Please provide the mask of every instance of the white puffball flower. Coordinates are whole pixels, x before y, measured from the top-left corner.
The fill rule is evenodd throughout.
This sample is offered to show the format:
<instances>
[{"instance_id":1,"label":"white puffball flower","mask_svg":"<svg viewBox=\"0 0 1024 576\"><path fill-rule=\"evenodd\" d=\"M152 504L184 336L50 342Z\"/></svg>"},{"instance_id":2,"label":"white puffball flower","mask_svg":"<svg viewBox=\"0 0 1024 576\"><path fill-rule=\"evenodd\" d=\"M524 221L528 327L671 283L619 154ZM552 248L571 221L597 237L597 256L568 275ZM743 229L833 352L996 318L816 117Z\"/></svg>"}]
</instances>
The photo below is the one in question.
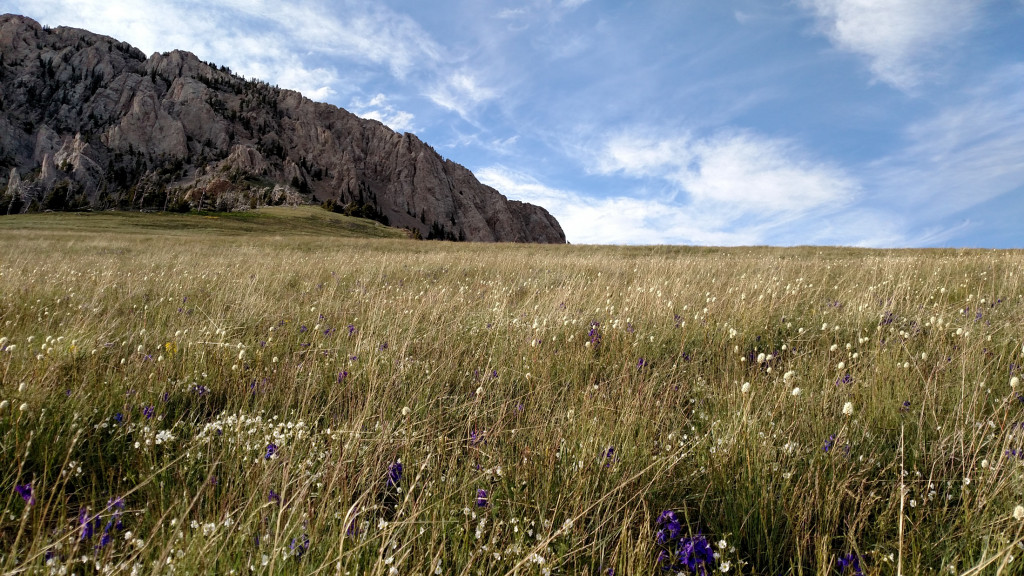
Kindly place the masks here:
<instances>
[{"instance_id":1,"label":"white puffball flower","mask_svg":"<svg viewBox=\"0 0 1024 576\"><path fill-rule=\"evenodd\" d=\"M745 394L749 393L751 389L751 384L748 382L744 382L741 388L742 393Z\"/></svg>"},{"instance_id":2,"label":"white puffball flower","mask_svg":"<svg viewBox=\"0 0 1024 576\"><path fill-rule=\"evenodd\" d=\"M484 388L481 386L477 388L476 393L477 396L483 395L484 391Z\"/></svg>"},{"instance_id":3,"label":"white puffball flower","mask_svg":"<svg viewBox=\"0 0 1024 576\"><path fill-rule=\"evenodd\" d=\"M838 350L838 345L836 344L832 344L830 347L830 352L834 352Z\"/></svg>"},{"instance_id":4,"label":"white puffball flower","mask_svg":"<svg viewBox=\"0 0 1024 576\"><path fill-rule=\"evenodd\" d=\"M276 356L275 355L272 359L272 363L277 363L278 361L278 357Z\"/></svg>"},{"instance_id":5,"label":"white puffball flower","mask_svg":"<svg viewBox=\"0 0 1024 576\"><path fill-rule=\"evenodd\" d=\"M29 407L27 403L22 403L19 408L19 411L23 412L27 411Z\"/></svg>"},{"instance_id":6,"label":"white puffball flower","mask_svg":"<svg viewBox=\"0 0 1024 576\"><path fill-rule=\"evenodd\" d=\"M921 355L921 359L923 360L927 360L927 354L926 352L922 352Z\"/></svg>"},{"instance_id":7,"label":"white puffball flower","mask_svg":"<svg viewBox=\"0 0 1024 576\"><path fill-rule=\"evenodd\" d=\"M7 409L9 405L9 401L7 400L2 400L4 401L0 401L0 412L1 412Z\"/></svg>"},{"instance_id":8,"label":"white puffball flower","mask_svg":"<svg viewBox=\"0 0 1024 576\"><path fill-rule=\"evenodd\" d=\"M843 362L839 362L837 365L837 369L839 370L843 370L845 367L845 363Z\"/></svg>"},{"instance_id":9,"label":"white puffball flower","mask_svg":"<svg viewBox=\"0 0 1024 576\"><path fill-rule=\"evenodd\" d=\"M244 358L245 354L245 350L243 349L244 350L240 350L238 355L238 359L241 360Z\"/></svg>"},{"instance_id":10,"label":"white puffball flower","mask_svg":"<svg viewBox=\"0 0 1024 576\"><path fill-rule=\"evenodd\" d=\"M19 393L23 393L26 390L27 386L25 382L21 382L19 385L18 390Z\"/></svg>"},{"instance_id":11,"label":"white puffball flower","mask_svg":"<svg viewBox=\"0 0 1024 576\"><path fill-rule=\"evenodd\" d=\"M1018 504L1013 511L1013 518L1019 521L1024 521L1024 506Z\"/></svg>"},{"instance_id":12,"label":"white puffball flower","mask_svg":"<svg viewBox=\"0 0 1024 576\"><path fill-rule=\"evenodd\" d=\"M407 406L406 406L402 408L401 412L403 416L407 416L411 413L411 409Z\"/></svg>"},{"instance_id":13,"label":"white puffball flower","mask_svg":"<svg viewBox=\"0 0 1024 576\"><path fill-rule=\"evenodd\" d=\"M842 409L842 414L846 416L851 416L854 411L854 407L852 402L846 402Z\"/></svg>"},{"instance_id":14,"label":"white puffball flower","mask_svg":"<svg viewBox=\"0 0 1024 576\"><path fill-rule=\"evenodd\" d=\"M1020 381L1019 377L1015 376L1011 378L1009 383L1011 388L1015 388L1019 385Z\"/></svg>"},{"instance_id":15,"label":"white puffball flower","mask_svg":"<svg viewBox=\"0 0 1024 576\"><path fill-rule=\"evenodd\" d=\"M795 397L800 395L802 391L800 387L795 387L794 389L793 387L791 394Z\"/></svg>"},{"instance_id":16,"label":"white puffball flower","mask_svg":"<svg viewBox=\"0 0 1024 576\"><path fill-rule=\"evenodd\" d=\"M795 371L788 371L784 373L783 378L784 382L788 382L792 380L795 376Z\"/></svg>"},{"instance_id":17,"label":"white puffball flower","mask_svg":"<svg viewBox=\"0 0 1024 576\"><path fill-rule=\"evenodd\" d=\"M764 353L760 353L757 357L757 362L760 363L764 363L766 357Z\"/></svg>"}]
</instances>

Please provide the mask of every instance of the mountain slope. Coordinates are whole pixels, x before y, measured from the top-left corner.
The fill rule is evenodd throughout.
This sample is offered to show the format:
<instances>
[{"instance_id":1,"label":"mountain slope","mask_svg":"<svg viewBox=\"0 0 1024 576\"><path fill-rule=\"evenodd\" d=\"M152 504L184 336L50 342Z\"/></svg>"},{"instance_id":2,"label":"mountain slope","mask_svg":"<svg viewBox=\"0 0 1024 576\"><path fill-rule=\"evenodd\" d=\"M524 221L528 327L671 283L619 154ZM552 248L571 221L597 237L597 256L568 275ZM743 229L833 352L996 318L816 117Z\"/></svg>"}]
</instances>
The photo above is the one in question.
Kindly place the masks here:
<instances>
[{"instance_id":1,"label":"mountain slope","mask_svg":"<svg viewBox=\"0 0 1024 576\"><path fill-rule=\"evenodd\" d=\"M565 237L557 221L543 208L511 200L481 183L465 167L445 159L411 133L398 134L377 121L363 119L335 106L311 101L296 92L245 79L181 51L146 56L126 43L73 28L46 29L27 17L3 15L0 24L0 214L30 209L107 208L138 209L231 209L283 203L327 203L398 226L417 230L422 236L465 240L564 243Z\"/></svg>"}]
</instances>

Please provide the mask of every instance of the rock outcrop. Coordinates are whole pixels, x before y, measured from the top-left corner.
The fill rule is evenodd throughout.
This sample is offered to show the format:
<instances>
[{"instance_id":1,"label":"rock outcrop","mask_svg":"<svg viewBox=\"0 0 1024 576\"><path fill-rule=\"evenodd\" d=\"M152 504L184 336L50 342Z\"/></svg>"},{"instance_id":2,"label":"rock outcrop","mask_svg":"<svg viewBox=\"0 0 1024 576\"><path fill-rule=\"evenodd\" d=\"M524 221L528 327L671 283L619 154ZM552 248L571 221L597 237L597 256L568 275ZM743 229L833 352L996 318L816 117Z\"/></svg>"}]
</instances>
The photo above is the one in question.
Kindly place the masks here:
<instances>
[{"instance_id":1,"label":"rock outcrop","mask_svg":"<svg viewBox=\"0 0 1024 576\"><path fill-rule=\"evenodd\" d=\"M181 50L148 57L127 43L74 28L45 28L29 18L7 14L0 17L0 201L0 214L35 209L237 209L284 202L319 203L414 230L424 237L486 241L565 243L565 237L557 221L543 208L508 199L478 181L468 169L443 157L411 133L398 134L379 122L358 117L338 107L309 100L298 93L240 77Z\"/></svg>"}]
</instances>

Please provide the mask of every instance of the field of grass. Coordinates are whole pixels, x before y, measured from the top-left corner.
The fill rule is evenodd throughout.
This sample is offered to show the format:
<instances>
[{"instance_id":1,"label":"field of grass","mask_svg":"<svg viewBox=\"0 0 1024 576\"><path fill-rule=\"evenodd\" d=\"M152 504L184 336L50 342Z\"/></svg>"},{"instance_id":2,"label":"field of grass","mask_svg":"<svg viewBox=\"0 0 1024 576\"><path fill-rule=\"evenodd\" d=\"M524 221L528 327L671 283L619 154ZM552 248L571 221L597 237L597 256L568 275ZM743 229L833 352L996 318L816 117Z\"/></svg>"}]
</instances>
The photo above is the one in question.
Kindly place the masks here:
<instances>
[{"instance_id":1,"label":"field of grass","mask_svg":"<svg viewBox=\"0 0 1024 576\"><path fill-rule=\"evenodd\" d=\"M1024 358L1024 256L1021 252L646 248L453 244L390 239L342 238L299 226L241 235L251 219L191 230L163 215L109 224L110 215L70 216L102 223L68 226L0 218L0 571L12 574L712 574L1024 574L1024 434L1024 395L1018 377Z\"/></svg>"}]
</instances>

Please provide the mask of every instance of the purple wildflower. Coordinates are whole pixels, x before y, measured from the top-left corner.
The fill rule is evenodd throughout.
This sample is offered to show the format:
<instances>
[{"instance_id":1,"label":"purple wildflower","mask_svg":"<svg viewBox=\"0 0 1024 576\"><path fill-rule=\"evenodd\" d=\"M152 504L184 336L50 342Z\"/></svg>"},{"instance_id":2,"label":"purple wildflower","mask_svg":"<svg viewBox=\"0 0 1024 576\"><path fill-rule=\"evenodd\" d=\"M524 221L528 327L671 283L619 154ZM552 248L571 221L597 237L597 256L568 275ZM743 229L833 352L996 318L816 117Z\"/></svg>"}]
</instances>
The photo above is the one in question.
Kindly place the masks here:
<instances>
[{"instance_id":1,"label":"purple wildflower","mask_svg":"<svg viewBox=\"0 0 1024 576\"><path fill-rule=\"evenodd\" d=\"M266 460L270 460L278 451L278 446L274 443L269 443L266 448L265 457Z\"/></svg>"},{"instance_id":2,"label":"purple wildflower","mask_svg":"<svg viewBox=\"0 0 1024 576\"><path fill-rule=\"evenodd\" d=\"M643 369L647 364L644 358L640 357L637 364L637 369L638 371Z\"/></svg>"},{"instance_id":3,"label":"purple wildflower","mask_svg":"<svg viewBox=\"0 0 1024 576\"><path fill-rule=\"evenodd\" d=\"M291 541L290 547L297 560L302 558L302 557L309 548L309 539L307 534L303 534L301 542L297 542L294 537Z\"/></svg>"},{"instance_id":4,"label":"purple wildflower","mask_svg":"<svg viewBox=\"0 0 1024 576\"><path fill-rule=\"evenodd\" d=\"M401 462L396 462L389 467L387 485L390 488L395 488L399 486L401 480L403 468Z\"/></svg>"},{"instance_id":5,"label":"purple wildflower","mask_svg":"<svg viewBox=\"0 0 1024 576\"><path fill-rule=\"evenodd\" d=\"M477 489L476 503L477 507L487 507L489 503L487 490L483 489Z\"/></svg>"},{"instance_id":6,"label":"purple wildflower","mask_svg":"<svg viewBox=\"0 0 1024 576\"><path fill-rule=\"evenodd\" d=\"M346 371L340 371L338 375L336 381L336 383L340 383L350 374Z\"/></svg>"},{"instance_id":7,"label":"purple wildflower","mask_svg":"<svg viewBox=\"0 0 1024 576\"><path fill-rule=\"evenodd\" d=\"M152 418L155 414L155 407L152 405L147 405L143 407L142 412L144 416L147 420Z\"/></svg>"},{"instance_id":8,"label":"purple wildflower","mask_svg":"<svg viewBox=\"0 0 1024 576\"><path fill-rule=\"evenodd\" d=\"M15 490L22 499L29 505L34 505L36 501L33 494L33 489L31 483L20 485L16 485Z\"/></svg>"},{"instance_id":9,"label":"purple wildflower","mask_svg":"<svg viewBox=\"0 0 1024 576\"><path fill-rule=\"evenodd\" d=\"M836 436L837 435L833 434L825 441L823 449L827 454L835 444Z\"/></svg>"},{"instance_id":10,"label":"purple wildflower","mask_svg":"<svg viewBox=\"0 0 1024 576\"><path fill-rule=\"evenodd\" d=\"M859 564L859 557L853 552L851 552L838 558L837 564L840 574L846 574L847 568L853 569L851 573L854 576L863 576L863 573Z\"/></svg>"},{"instance_id":11,"label":"purple wildflower","mask_svg":"<svg viewBox=\"0 0 1024 576\"><path fill-rule=\"evenodd\" d=\"M279 493L272 489L269 490L268 502L274 502L279 504L281 500Z\"/></svg>"}]
</instances>

